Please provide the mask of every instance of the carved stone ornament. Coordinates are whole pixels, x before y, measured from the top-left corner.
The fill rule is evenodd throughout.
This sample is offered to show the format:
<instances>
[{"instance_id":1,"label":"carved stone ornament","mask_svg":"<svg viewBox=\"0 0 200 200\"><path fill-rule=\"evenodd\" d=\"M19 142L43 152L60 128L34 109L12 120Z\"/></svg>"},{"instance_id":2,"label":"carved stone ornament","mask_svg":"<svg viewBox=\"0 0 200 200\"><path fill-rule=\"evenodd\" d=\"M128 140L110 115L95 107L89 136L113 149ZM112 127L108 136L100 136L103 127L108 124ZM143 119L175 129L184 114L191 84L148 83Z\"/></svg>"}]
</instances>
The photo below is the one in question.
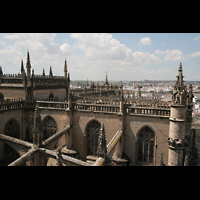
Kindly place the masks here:
<instances>
[{"instance_id":1,"label":"carved stone ornament","mask_svg":"<svg viewBox=\"0 0 200 200\"><path fill-rule=\"evenodd\" d=\"M187 89L185 85L184 84L183 77L184 77L182 73L182 66L181 62L179 68L178 73L177 80L173 90L172 96L172 100L174 104L178 104L185 105L187 100Z\"/></svg>"},{"instance_id":2,"label":"carved stone ornament","mask_svg":"<svg viewBox=\"0 0 200 200\"><path fill-rule=\"evenodd\" d=\"M102 122L101 127L99 133L98 139L98 143L97 152L98 157L102 157L104 158L106 157L107 149L106 142L106 138L104 125Z\"/></svg>"},{"instance_id":3,"label":"carved stone ornament","mask_svg":"<svg viewBox=\"0 0 200 200\"><path fill-rule=\"evenodd\" d=\"M183 147L185 143L185 139L180 139L174 138L176 139L169 137L167 137L167 141L169 145L169 146L176 147Z\"/></svg>"}]
</instances>

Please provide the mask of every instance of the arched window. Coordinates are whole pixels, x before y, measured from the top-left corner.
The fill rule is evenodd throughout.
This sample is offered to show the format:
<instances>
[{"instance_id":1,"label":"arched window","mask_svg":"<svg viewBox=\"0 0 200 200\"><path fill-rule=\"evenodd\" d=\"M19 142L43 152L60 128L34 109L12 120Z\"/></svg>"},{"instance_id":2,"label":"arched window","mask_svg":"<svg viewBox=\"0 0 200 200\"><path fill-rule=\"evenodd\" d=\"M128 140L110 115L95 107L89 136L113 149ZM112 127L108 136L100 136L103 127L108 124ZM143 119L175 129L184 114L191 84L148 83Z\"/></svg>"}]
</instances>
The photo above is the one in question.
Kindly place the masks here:
<instances>
[{"instance_id":1,"label":"arched window","mask_svg":"<svg viewBox=\"0 0 200 200\"><path fill-rule=\"evenodd\" d=\"M155 136L154 131L153 133L152 129L147 126L140 131L138 136L139 144L139 161L145 162L148 163L153 163L154 153Z\"/></svg>"},{"instance_id":2,"label":"arched window","mask_svg":"<svg viewBox=\"0 0 200 200\"><path fill-rule=\"evenodd\" d=\"M43 140L47 139L48 138L54 134L56 133L57 128L56 123L52 117L48 116L49 117L46 117L44 122L43 129Z\"/></svg>"},{"instance_id":3,"label":"arched window","mask_svg":"<svg viewBox=\"0 0 200 200\"><path fill-rule=\"evenodd\" d=\"M54 97L54 96L51 92L49 96L49 101L52 101Z\"/></svg>"},{"instance_id":4,"label":"arched window","mask_svg":"<svg viewBox=\"0 0 200 200\"><path fill-rule=\"evenodd\" d=\"M14 120L11 120L7 122L5 126L4 133L6 135L17 138L20 138L20 128L18 122Z\"/></svg>"},{"instance_id":5,"label":"arched window","mask_svg":"<svg viewBox=\"0 0 200 200\"><path fill-rule=\"evenodd\" d=\"M98 122L94 120L95 121L90 122L87 127L86 132L87 130L87 155L89 155L96 156L97 154L98 139L99 131L101 126Z\"/></svg>"}]
</instances>

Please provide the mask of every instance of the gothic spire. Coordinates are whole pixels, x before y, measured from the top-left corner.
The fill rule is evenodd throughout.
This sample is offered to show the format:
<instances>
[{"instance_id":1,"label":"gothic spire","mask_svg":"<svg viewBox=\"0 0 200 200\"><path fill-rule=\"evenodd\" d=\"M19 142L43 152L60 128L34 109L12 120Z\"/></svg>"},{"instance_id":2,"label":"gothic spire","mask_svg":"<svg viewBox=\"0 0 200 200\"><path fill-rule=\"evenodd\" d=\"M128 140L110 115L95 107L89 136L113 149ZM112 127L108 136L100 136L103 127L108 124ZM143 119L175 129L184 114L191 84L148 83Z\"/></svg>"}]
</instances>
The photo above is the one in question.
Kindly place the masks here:
<instances>
[{"instance_id":1,"label":"gothic spire","mask_svg":"<svg viewBox=\"0 0 200 200\"><path fill-rule=\"evenodd\" d=\"M187 88L184 84L183 77L184 77L182 73L182 63L180 63L178 71L178 76L176 76L177 78L173 91L173 93L172 100L174 104L179 104L184 105L186 104L187 96Z\"/></svg>"},{"instance_id":2,"label":"gothic spire","mask_svg":"<svg viewBox=\"0 0 200 200\"><path fill-rule=\"evenodd\" d=\"M24 72L23 60L21 60L21 73Z\"/></svg>"},{"instance_id":3,"label":"gothic spire","mask_svg":"<svg viewBox=\"0 0 200 200\"><path fill-rule=\"evenodd\" d=\"M176 76L177 78L176 84L177 86L181 86L185 84L184 83L183 79L184 77L182 73L182 64L181 61L179 67L178 72L178 76Z\"/></svg>"},{"instance_id":4,"label":"gothic spire","mask_svg":"<svg viewBox=\"0 0 200 200\"><path fill-rule=\"evenodd\" d=\"M108 80L107 71L106 72L106 76L105 85L108 85L109 84Z\"/></svg>"},{"instance_id":5,"label":"gothic spire","mask_svg":"<svg viewBox=\"0 0 200 200\"><path fill-rule=\"evenodd\" d=\"M64 76L66 79L67 75L67 62L65 58L64 72Z\"/></svg>"},{"instance_id":6,"label":"gothic spire","mask_svg":"<svg viewBox=\"0 0 200 200\"><path fill-rule=\"evenodd\" d=\"M102 123L101 126L99 133L98 139L98 143L97 152L98 157L102 157L105 158L107 153L106 138L105 132L104 123Z\"/></svg>"},{"instance_id":7,"label":"gothic spire","mask_svg":"<svg viewBox=\"0 0 200 200\"><path fill-rule=\"evenodd\" d=\"M53 77L52 67L50 66L49 76L52 77Z\"/></svg>"},{"instance_id":8,"label":"gothic spire","mask_svg":"<svg viewBox=\"0 0 200 200\"><path fill-rule=\"evenodd\" d=\"M30 78L30 72L31 66L30 59L29 50L27 53L27 60L26 64L27 72L27 78Z\"/></svg>"}]
</instances>

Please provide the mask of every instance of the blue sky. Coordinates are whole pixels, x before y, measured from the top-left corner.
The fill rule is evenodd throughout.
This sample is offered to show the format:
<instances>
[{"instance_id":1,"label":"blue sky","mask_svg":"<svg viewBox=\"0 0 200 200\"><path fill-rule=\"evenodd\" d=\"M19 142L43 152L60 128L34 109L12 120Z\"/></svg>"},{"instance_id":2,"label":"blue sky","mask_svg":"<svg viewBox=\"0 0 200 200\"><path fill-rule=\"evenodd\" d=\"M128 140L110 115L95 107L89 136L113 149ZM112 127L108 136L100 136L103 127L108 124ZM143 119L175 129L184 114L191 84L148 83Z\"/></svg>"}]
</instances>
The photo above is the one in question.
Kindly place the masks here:
<instances>
[{"instance_id":1,"label":"blue sky","mask_svg":"<svg viewBox=\"0 0 200 200\"><path fill-rule=\"evenodd\" d=\"M63 75L63 70L65 58L67 59L68 69L71 79L74 80L104 80L107 70L109 80L130 80L135 81L148 79L149 80L175 80L180 61L182 63L185 80L200 80L200 33L83 33L0 33L0 64L3 68L3 73L17 73L20 71L21 61L22 58L25 66L27 49L29 49L32 67L36 74L42 74L43 67L47 75L49 72L49 67L52 66L54 75Z\"/></svg>"}]
</instances>

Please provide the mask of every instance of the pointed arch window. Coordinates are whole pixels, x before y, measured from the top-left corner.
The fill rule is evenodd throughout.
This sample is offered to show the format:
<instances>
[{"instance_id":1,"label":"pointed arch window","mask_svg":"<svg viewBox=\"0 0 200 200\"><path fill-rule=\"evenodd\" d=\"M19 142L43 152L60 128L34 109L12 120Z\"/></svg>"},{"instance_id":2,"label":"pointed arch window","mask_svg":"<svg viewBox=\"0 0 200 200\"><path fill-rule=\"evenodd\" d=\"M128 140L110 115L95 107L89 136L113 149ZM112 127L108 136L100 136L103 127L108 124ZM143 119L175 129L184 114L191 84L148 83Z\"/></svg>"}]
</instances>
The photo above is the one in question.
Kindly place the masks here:
<instances>
[{"instance_id":1,"label":"pointed arch window","mask_svg":"<svg viewBox=\"0 0 200 200\"><path fill-rule=\"evenodd\" d=\"M95 121L90 122L87 127L87 154L88 155L96 156L97 154L98 139L99 131L101 126L98 122L94 120Z\"/></svg>"},{"instance_id":2,"label":"pointed arch window","mask_svg":"<svg viewBox=\"0 0 200 200\"><path fill-rule=\"evenodd\" d=\"M147 163L153 163L154 157L154 151L155 139L155 135L151 128L150 128L147 126L140 131L138 138L139 140L139 161Z\"/></svg>"},{"instance_id":3,"label":"pointed arch window","mask_svg":"<svg viewBox=\"0 0 200 200\"><path fill-rule=\"evenodd\" d=\"M44 137L43 135L43 140L47 139L48 138L54 134L56 133L57 127L56 123L54 119L52 117L48 116L45 120L44 122L43 131Z\"/></svg>"}]
</instances>

